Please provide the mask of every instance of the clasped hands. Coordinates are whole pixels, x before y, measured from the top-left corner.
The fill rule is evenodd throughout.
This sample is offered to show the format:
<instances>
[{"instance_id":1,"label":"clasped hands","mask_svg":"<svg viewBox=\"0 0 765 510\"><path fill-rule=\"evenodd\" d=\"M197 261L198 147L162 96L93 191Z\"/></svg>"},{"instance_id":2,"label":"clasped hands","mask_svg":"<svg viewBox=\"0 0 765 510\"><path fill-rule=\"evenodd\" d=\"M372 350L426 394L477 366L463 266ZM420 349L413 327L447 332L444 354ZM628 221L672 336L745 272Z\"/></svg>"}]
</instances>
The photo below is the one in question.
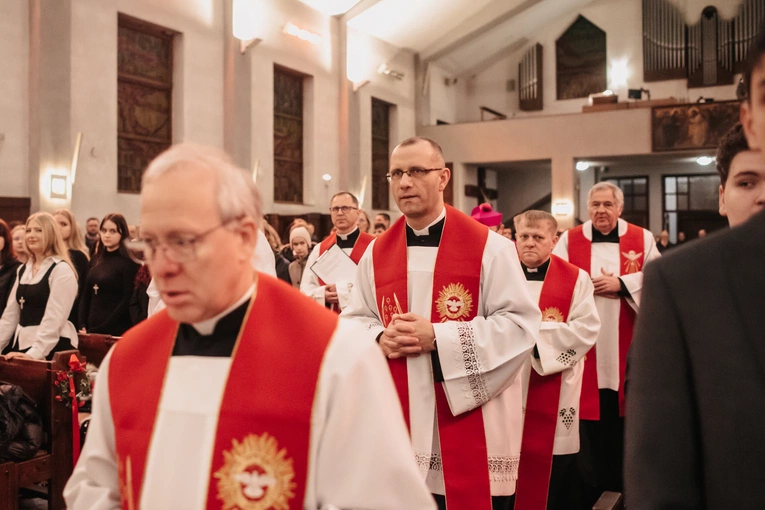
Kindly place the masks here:
<instances>
[{"instance_id":1,"label":"clasped hands","mask_svg":"<svg viewBox=\"0 0 765 510\"><path fill-rule=\"evenodd\" d=\"M432 323L428 320L413 313L393 314L389 324L381 336L379 344L387 358L394 359L405 357L416 357L424 353L428 353L435 350L435 332Z\"/></svg>"},{"instance_id":2,"label":"clasped hands","mask_svg":"<svg viewBox=\"0 0 765 510\"><path fill-rule=\"evenodd\" d=\"M618 294L621 290L621 286L619 278L613 275L613 272L607 272L601 267L601 276L591 279L594 287L594 295L614 299L620 299Z\"/></svg>"}]
</instances>

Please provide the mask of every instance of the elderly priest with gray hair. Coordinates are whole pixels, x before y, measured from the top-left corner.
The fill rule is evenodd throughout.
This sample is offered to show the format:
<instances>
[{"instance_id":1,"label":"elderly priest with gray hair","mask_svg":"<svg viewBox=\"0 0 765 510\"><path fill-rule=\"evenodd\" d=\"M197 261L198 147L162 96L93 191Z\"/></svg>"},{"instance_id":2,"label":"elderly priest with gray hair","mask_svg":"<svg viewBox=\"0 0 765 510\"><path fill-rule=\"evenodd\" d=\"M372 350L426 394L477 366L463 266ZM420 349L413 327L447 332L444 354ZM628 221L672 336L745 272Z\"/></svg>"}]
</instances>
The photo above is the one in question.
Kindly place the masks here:
<instances>
[{"instance_id":1,"label":"elderly priest with gray hair","mask_svg":"<svg viewBox=\"0 0 765 510\"><path fill-rule=\"evenodd\" d=\"M64 494L69 510L102 509L304 508L429 509L435 506L418 474L391 376L375 342L361 342L364 329L319 306L287 285L251 268L261 214L259 194L248 175L215 149L185 144L168 149L150 164L144 175L141 202L141 239L131 243L131 249L146 259L166 308L127 332L104 359L95 392L92 421L84 449Z\"/></svg>"}]
</instances>

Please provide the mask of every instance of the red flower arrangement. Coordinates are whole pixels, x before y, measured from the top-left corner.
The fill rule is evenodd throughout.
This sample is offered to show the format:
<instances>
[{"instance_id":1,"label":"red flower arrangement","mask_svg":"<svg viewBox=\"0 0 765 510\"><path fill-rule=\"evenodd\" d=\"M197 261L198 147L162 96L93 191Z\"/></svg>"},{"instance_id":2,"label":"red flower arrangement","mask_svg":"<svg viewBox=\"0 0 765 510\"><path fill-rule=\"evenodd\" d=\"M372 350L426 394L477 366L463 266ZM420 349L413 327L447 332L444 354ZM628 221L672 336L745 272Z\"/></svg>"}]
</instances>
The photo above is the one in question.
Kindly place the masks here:
<instances>
[{"instance_id":1,"label":"red flower arrangement","mask_svg":"<svg viewBox=\"0 0 765 510\"><path fill-rule=\"evenodd\" d=\"M81 398L91 395L91 386L86 376L84 376L86 363L80 362L76 355L72 354L68 363L69 369L66 371L62 370L56 371L56 378L53 385L59 389L59 394L55 396L56 401L62 402L68 408L72 406L72 402L76 402L77 408L81 407L85 404ZM83 374L79 379L79 392L75 392L75 384L76 374Z\"/></svg>"}]
</instances>

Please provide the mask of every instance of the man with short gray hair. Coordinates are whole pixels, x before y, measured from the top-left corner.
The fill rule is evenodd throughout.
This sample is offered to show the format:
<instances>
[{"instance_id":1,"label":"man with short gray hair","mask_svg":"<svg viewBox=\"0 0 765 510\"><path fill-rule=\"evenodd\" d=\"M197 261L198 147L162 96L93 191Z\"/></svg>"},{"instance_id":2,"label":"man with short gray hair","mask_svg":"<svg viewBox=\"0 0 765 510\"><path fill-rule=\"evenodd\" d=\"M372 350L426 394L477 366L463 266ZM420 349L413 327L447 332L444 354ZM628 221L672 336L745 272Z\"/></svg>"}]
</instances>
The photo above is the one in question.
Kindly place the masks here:
<instances>
[{"instance_id":1,"label":"man with short gray hair","mask_svg":"<svg viewBox=\"0 0 765 510\"><path fill-rule=\"evenodd\" d=\"M166 308L127 332L104 359L95 388L93 413L88 439L64 493L69 510L127 509L280 508L287 509L320 508L431 509L434 505L418 473L391 377L375 343L358 341L366 331L320 307L289 286L251 268L251 259L257 242L261 215L260 196L250 177L216 149L184 144L166 150L149 165L142 180L141 239L129 244L132 251L146 260Z\"/></svg>"},{"instance_id":2,"label":"man with short gray hair","mask_svg":"<svg viewBox=\"0 0 765 510\"><path fill-rule=\"evenodd\" d=\"M622 464L624 409L624 380L627 352L631 343L634 324L640 303L644 265L660 256L652 232L620 219L624 204L623 191L611 182L599 182L589 190L588 197L589 221L564 233L552 252L585 271L591 276L601 328L595 346L585 358L580 411L580 425L581 447L578 460L579 470L584 487L584 507L590 508L604 490L622 492Z\"/></svg>"}]
</instances>

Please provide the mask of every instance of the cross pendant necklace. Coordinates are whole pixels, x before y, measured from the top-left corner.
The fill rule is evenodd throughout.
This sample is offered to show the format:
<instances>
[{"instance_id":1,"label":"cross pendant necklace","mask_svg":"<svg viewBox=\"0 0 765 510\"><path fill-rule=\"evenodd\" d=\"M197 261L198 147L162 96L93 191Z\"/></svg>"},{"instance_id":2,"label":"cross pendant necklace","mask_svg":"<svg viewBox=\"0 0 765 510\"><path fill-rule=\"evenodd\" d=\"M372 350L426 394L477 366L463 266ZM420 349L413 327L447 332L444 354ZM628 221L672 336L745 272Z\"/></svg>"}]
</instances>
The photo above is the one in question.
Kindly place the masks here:
<instances>
[{"instance_id":1,"label":"cross pendant necklace","mask_svg":"<svg viewBox=\"0 0 765 510\"><path fill-rule=\"evenodd\" d=\"M19 301L21 311L22 309L23 311L25 300L23 295Z\"/></svg>"},{"instance_id":2,"label":"cross pendant necklace","mask_svg":"<svg viewBox=\"0 0 765 510\"><path fill-rule=\"evenodd\" d=\"M98 286L96 283L93 288L95 292L95 295L99 294L98 293Z\"/></svg>"}]
</instances>

